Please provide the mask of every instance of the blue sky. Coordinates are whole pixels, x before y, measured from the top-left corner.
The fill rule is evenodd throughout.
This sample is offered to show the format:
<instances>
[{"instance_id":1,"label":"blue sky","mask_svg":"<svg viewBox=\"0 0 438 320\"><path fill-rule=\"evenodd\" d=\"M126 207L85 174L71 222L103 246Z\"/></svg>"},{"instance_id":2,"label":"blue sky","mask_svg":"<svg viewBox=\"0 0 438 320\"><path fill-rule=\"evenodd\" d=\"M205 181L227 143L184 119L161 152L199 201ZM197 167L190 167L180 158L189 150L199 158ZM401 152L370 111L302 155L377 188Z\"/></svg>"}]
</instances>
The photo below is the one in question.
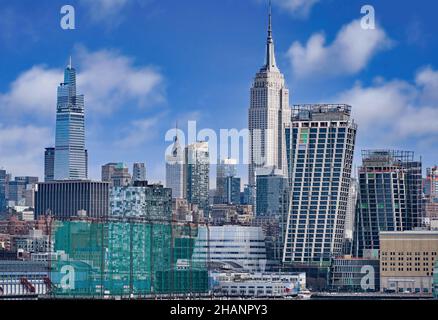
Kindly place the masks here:
<instances>
[{"instance_id":1,"label":"blue sky","mask_svg":"<svg viewBox=\"0 0 438 320\"><path fill-rule=\"evenodd\" d=\"M0 165L15 175L43 175L43 148L54 144L56 85L62 81L62 72L71 54L78 73L78 91L85 94L87 123L87 145L90 157L89 169L91 178L100 178L100 165L119 160L131 165L135 161L146 161L149 180L164 181L164 153L169 144L164 138L166 131L174 127L177 119L182 130L187 128L187 120L196 120L198 129L243 128L247 126L250 82L263 63L266 38L267 7L265 0L87 0L65 1L51 0L29 1L0 0ZM352 104L354 117L359 124L356 159L359 164L361 148L395 148L415 151L427 167L438 163L438 40L435 14L438 4L428 0L407 1L335 0L273 0L273 28L278 63L291 91L291 103L331 102ZM360 8L366 4L374 5L378 27L374 30L360 30ZM76 30L60 29L60 8L66 4L74 5L76 13ZM240 172L246 182L246 170Z\"/></svg>"}]
</instances>

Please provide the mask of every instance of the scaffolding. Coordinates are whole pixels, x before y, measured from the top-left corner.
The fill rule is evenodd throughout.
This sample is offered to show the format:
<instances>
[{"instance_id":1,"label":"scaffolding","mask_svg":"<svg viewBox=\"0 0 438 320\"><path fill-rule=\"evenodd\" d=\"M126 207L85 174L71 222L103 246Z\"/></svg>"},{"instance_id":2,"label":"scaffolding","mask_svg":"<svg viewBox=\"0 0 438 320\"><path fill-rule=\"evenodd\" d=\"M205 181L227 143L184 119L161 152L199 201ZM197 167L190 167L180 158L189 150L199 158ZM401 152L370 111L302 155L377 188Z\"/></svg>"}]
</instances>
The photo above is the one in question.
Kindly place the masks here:
<instances>
[{"instance_id":1,"label":"scaffolding","mask_svg":"<svg viewBox=\"0 0 438 320\"><path fill-rule=\"evenodd\" d=\"M138 299L162 295L189 295L204 294L208 292L208 274L206 261L192 261L192 257L195 238L197 234L197 225L188 223L182 224L169 221L154 221L143 219L122 219L57 221L54 234L55 246L55 251L66 253L61 258L51 262L50 279L53 285L51 292L51 297L100 298L109 298L113 297Z\"/></svg>"}]
</instances>

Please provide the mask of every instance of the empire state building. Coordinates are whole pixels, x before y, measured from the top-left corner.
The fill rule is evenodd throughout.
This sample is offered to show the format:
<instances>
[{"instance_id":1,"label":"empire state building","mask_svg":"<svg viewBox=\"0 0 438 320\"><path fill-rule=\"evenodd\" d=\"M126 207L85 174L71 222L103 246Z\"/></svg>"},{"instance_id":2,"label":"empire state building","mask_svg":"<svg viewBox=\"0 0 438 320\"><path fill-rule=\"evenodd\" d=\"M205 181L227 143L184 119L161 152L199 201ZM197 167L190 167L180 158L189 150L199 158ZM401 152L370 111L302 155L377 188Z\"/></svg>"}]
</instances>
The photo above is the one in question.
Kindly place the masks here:
<instances>
[{"instance_id":1,"label":"empire state building","mask_svg":"<svg viewBox=\"0 0 438 320\"><path fill-rule=\"evenodd\" d=\"M272 33L272 16L270 7L266 53L266 59L265 64L256 75L251 89L249 115L249 172L248 181L250 185L255 185L255 176L257 172L277 169L287 173L286 157L284 145L284 124L290 122L291 111L289 105L289 91L285 84L284 76L280 71L276 63Z\"/></svg>"}]
</instances>

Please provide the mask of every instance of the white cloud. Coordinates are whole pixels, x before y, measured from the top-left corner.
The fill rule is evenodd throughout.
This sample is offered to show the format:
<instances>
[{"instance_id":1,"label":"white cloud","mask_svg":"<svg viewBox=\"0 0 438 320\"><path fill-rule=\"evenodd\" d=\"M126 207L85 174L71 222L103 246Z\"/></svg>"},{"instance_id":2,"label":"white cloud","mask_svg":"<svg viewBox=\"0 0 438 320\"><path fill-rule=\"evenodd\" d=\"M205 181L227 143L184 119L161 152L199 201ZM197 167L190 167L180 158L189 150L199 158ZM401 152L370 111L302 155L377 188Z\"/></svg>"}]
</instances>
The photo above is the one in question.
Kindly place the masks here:
<instances>
[{"instance_id":1,"label":"white cloud","mask_svg":"<svg viewBox=\"0 0 438 320\"><path fill-rule=\"evenodd\" d=\"M340 94L335 100L344 102L353 106L353 118L358 122L360 132L365 136L396 141L401 139L438 136L438 95L433 91L433 87L438 89L438 71L428 67L418 72L413 82L399 80L387 81L379 79L371 86L365 87L361 84L357 84L351 89Z\"/></svg>"},{"instance_id":2,"label":"white cloud","mask_svg":"<svg viewBox=\"0 0 438 320\"><path fill-rule=\"evenodd\" d=\"M152 139L157 137L157 126L161 121L165 113L161 113L152 117L135 120L131 122L129 126L126 130L122 130L121 135L123 137L116 141L115 144L117 147L126 149L135 148L140 146L146 142Z\"/></svg>"},{"instance_id":3,"label":"white cloud","mask_svg":"<svg viewBox=\"0 0 438 320\"><path fill-rule=\"evenodd\" d=\"M142 107L164 101L163 77L156 68L148 66L135 66L132 59L110 50L102 50L94 52L90 52L83 47L79 47L73 61L77 66L78 74L77 78L78 92L85 94L85 105L87 114L100 113L109 114L126 104ZM30 114L44 118L48 116L54 116L56 108L56 87L63 79L63 69L51 69L42 65L38 65L20 74L11 84L8 92L0 93L0 104L4 112L9 115L22 117Z\"/></svg>"},{"instance_id":4,"label":"white cloud","mask_svg":"<svg viewBox=\"0 0 438 320\"><path fill-rule=\"evenodd\" d=\"M5 112L11 113L17 116L31 113L40 114L45 115L50 112L54 113L56 109L56 87L63 79L62 70L58 69L49 69L44 66L40 65L32 67L32 68L22 73L11 83L9 91L5 93L0 93L0 104Z\"/></svg>"},{"instance_id":5,"label":"white cloud","mask_svg":"<svg viewBox=\"0 0 438 320\"><path fill-rule=\"evenodd\" d=\"M299 78L310 78L325 77L356 74L365 68L369 62L377 53L390 47L392 43L382 28L378 26L373 30L366 30L362 29L359 20L355 20L341 28L334 40L331 44L326 44L326 36L322 33L317 33L312 35L304 46L299 42L294 42L289 49L287 54L293 68L294 75Z\"/></svg>"},{"instance_id":6,"label":"white cloud","mask_svg":"<svg viewBox=\"0 0 438 320\"><path fill-rule=\"evenodd\" d=\"M105 23L106 26L117 26L121 22L122 18L121 13L125 7L129 4L129 0L81 0L81 4L88 9L89 15L94 22L99 23Z\"/></svg>"},{"instance_id":7,"label":"white cloud","mask_svg":"<svg viewBox=\"0 0 438 320\"><path fill-rule=\"evenodd\" d=\"M274 4L283 9L295 15L303 17L307 17L311 10L314 5L320 1L318 0L273 0L273 4Z\"/></svg>"},{"instance_id":8,"label":"white cloud","mask_svg":"<svg viewBox=\"0 0 438 320\"><path fill-rule=\"evenodd\" d=\"M52 140L51 130L45 127L39 127L30 125L24 126L4 126L0 124L0 167L4 167L15 176L22 175L34 175L42 177L43 173L43 166L44 148L47 147L47 142Z\"/></svg>"},{"instance_id":9,"label":"white cloud","mask_svg":"<svg viewBox=\"0 0 438 320\"><path fill-rule=\"evenodd\" d=\"M137 67L131 58L121 55L114 51L108 50L103 50L95 52L90 52L81 46L78 50L79 64L78 85L85 95L86 106L88 105L96 111L104 113L110 113L124 104L134 101L136 105L142 107L164 101L163 77L156 68L148 66Z\"/></svg>"}]
</instances>

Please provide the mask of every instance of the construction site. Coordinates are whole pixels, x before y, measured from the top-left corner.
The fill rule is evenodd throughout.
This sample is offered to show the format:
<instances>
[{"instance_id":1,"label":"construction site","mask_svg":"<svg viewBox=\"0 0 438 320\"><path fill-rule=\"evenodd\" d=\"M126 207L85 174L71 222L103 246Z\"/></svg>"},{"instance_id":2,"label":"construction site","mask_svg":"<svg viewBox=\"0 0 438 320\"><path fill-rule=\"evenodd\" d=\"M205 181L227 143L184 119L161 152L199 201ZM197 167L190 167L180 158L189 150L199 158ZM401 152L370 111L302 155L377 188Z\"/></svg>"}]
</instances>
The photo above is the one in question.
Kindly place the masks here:
<instances>
[{"instance_id":1,"label":"construction site","mask_svg":"<svg viewBox=\"0 0 438 320\"><path fill-rule=\"evenodd\" d=\"M0 296L7 297L43 298L54 299L62 298L89 299L145 299L204 296L208 294L208 279L207 262L199 259L192 261L193 250L199 226L192 223L134 218L87 219L73 218L66 221L57 221L47 218L47 232L53 252L33 256L26 261L12 261L3 260L0 266Z\"/></svg>"}]
</instances>

